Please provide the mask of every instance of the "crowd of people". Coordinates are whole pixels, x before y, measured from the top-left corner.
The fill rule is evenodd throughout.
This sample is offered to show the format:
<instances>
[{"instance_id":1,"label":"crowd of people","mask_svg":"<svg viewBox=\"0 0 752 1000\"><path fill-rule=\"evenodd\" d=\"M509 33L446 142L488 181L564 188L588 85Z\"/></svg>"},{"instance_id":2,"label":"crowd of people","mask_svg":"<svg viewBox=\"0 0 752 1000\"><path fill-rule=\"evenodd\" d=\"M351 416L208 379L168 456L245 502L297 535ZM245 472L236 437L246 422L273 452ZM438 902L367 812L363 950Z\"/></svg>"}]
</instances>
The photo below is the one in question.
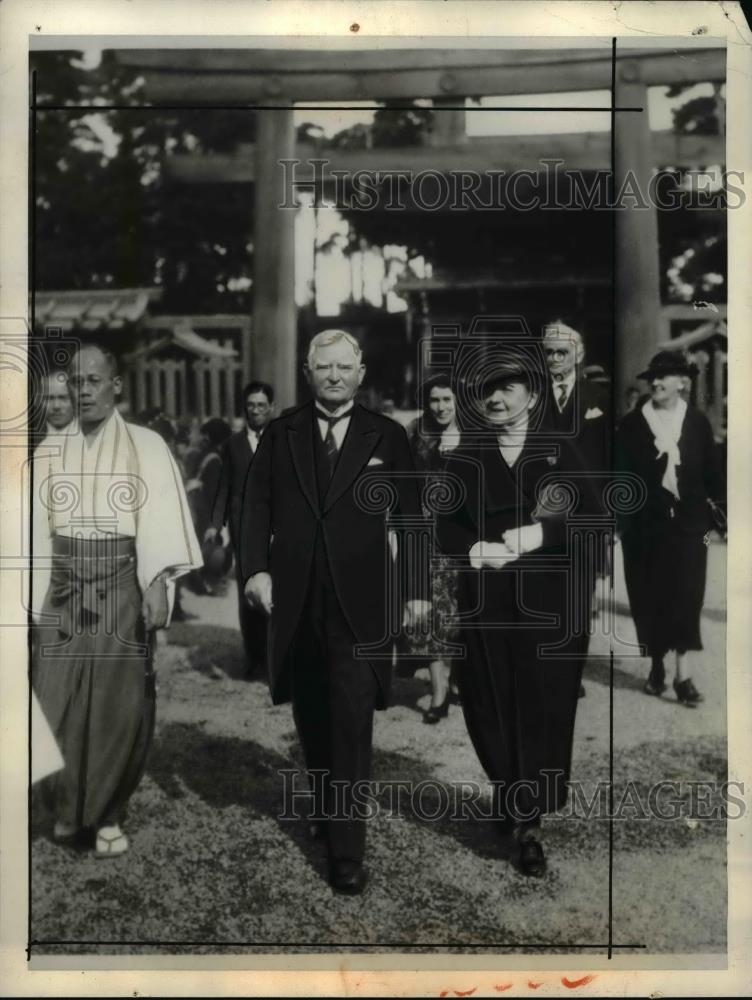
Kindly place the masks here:
<instances>
[{"instance_id":1,"label":"crowd of people","mask_svg":"<svg viewBox=\"0 0 752 1000\"><path fill-rule=\"evenodd\" d=\"M356 401L366 370L359 343L343 330L326 330L312 338L304 367L312 398L277 415L273 387L257 380L244 387L241 427L215 416L194 427L181 426L156 409L125 422L116 408L123 389L116 358L99 345L81 347L67 372L53 372L47 383L47 434L34 456L35 505L35 554L50 555L51 574L35 570L33 690L63 759L41 785L57 839L65 842L93 831L96 854L113 857L128 850L124 809L143 772L154 725L153 633L181 614L180 585L207 595L233 564L247 676L267 679L274 704L290 701L311 782L313 805L310 833L326 843L333 891L357 895L366 886L366 824L354 805L358 783L369 781L374 710L388 706L394 659L376 653L392 629L394 587L404 600L403 628L394 648L400 672L427 667L432 695L423 720L435 726L458 700L473 747L490 781L497 831L515 838L519 869L534 877L547 870L539 819L566 798L575 722L597 578L609 572L614 533L607 501L609 483L622 474L641 484L632 507L619 512L618 526L632 616L651 665L643 690L654 698L666 692L664 657L675 651L675 699L689 709L703 701L690 664L690 653L700 649L708 535L723 505L723 482L710 424L685 398L691 368L679 352L659 352L640 376L645 386L616 422L608 377L601 366L586 366L583 337L560 320L549 325L531 351L501 341L474 374L433 370L421 381L418 416L402 427L397 411L376 413ZM571 535L579 519L600 525L604 541L585 558L576 557ZM430 523L435 544L428 573L409 534L389 527ZM124 502L112 502L124 480L133 487ZM437 489L455 493L455 503L435 503Z\"/></svg>"}]
</instances>

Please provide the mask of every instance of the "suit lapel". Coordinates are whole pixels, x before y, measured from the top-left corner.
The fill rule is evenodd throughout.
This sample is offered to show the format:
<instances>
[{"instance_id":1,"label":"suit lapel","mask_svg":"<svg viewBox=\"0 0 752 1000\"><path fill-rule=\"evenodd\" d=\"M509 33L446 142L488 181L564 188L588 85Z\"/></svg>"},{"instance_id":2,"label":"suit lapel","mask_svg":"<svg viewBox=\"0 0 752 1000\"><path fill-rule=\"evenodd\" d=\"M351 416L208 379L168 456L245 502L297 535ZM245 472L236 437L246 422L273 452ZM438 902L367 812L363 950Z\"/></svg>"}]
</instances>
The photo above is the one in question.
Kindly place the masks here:
<instances>
[{"instance_id":1,"label":"suit lapel","mask_svg":"<svg viewBox=\"0 0 752 1000\"><path fill-rule=\"evenodd\" d=\"M323 507L324 511L328 510L351 485L353 481L370 458L381 438L381 434L373 426L366 411L357 404L353 408L353 412L336 467L324 499Z\"/></svg>"},{"instance_id":2,"label":"suit lapel","mask_svg":"<svg viewBox=\"0 0 752 1000\"><path fill-rule=\"evenodd\" d=\"M316 515L320 513L316 481L315 462L313 448L313 403L301 408L295 416L294 420L287 428L288 440L293 462L300 485L302 491Z\"/></svg>"}]
</instances>

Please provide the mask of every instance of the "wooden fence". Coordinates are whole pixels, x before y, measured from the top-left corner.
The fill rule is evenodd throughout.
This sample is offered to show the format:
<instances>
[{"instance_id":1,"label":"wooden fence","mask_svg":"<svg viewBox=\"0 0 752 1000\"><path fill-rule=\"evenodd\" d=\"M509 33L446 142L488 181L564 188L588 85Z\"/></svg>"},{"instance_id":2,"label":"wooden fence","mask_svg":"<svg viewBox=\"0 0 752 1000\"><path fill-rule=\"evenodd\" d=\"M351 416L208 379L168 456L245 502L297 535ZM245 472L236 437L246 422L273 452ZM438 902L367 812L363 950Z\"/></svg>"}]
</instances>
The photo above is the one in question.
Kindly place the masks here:
<instances>
[{"instance_id":1,"label":"wooden fence","mask_svg":"<svg viewBox=\"0 0 752 1000\"><path fill-rule=\"evenodd\" d=\"M242 412L242 362L236 358L199 358L163 359L151 357L137 359L126 375L126 394L131 410L135 414L152 407L158 407L171 417L179 419L196 417L201 420L216 416L229 420ZM232 341L227 340L224 346L232 346Z\"/></svg>"}]
</instances>

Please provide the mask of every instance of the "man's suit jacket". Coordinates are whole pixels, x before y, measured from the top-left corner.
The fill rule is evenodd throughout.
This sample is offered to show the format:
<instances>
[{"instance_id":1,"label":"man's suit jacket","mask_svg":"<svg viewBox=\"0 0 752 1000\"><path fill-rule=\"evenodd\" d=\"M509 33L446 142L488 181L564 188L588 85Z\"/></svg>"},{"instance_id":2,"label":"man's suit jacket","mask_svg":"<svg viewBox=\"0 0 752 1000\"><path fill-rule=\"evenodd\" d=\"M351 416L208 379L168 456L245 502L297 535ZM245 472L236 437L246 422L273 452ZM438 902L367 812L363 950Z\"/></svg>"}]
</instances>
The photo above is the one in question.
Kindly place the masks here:
<instances>
[{"instance_id":1,"label":"man's suit jacket","mask_svg":"<svg viewBox=\"0 0 752 1000\"><path fill-rule=\"evenodd\" d=\"M320 502L317 482L314 434L320 433L312 401L270 422L251 466L241 528L241 571L244 579L264 570L271 574L273 586L269 673L272 698L275 704L290 699L290 647L305 607L316 546L323 543L338 601L358 644L378 643L386 638L389 579L392 569L383 501L388 493L394 498L394 513L421 517L420 495L406 433L398 423L356 404L329 487ZM387 701L390 679L390 663L374 659L373 664L380 683L383 704ZM407 598L424 597L417 574L409 574L406 580ZM371 491L367 487L370 475L390 481L384 491L374 480Z\"/></svg>"},{"instance_id":2,"label":"man's suit jacket","mask_svg":"<svg viewBox=\"0 0 752 1000\"><path fill-rule=\"evenodd\" d=\"M240 526L243 498L248 471L254 458L245 429L232 434L224 446L222 457L223 461L222 475L212 511L212 524L218 531L226 523L228 526L233 547L237 552L240 536Z\"/></svg>"},{"instance_id":3,"label":"man's suit jacket","mask_svg":"<svg viewBox=\"0 0 752 1000\"><path fill-rule=\"evenodd\" d=\"M578 376L563 409L559 410L551 381L547 385L548 395L545 406L545 419L549 428L578 448L586 468L594 472L607 473L611 470L611 442L610 395L607 387Z\"/></svg>"}]
</instances>

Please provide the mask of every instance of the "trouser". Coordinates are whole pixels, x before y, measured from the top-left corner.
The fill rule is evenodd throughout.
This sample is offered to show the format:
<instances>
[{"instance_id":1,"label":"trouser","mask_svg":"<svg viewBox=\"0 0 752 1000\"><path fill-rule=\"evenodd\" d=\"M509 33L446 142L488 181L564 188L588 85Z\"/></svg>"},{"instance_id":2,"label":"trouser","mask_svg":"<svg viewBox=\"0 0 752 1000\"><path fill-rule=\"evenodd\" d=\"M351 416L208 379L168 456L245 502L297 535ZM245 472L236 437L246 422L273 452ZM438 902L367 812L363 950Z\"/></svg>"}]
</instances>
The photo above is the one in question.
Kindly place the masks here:
<instances>
[{"instance_id":1,"label":"trouser","mask_svg":"<svg viewBox=\"0 0 752 1000\"><path fill-rule=\"evenodd\" d=\"M135 569L135 542L130 538L99 540L76 540L58 536L54 537L52 578L44 608L48 623L34 630L33 683L39 702L64 758L65 767L44 781L41 793L58 820L76 827L93 827L122 822L128 800L140 782L153 736L155 716L155 691L151 641L145 633Z\"/></svg>"},{"instance_id":2,"label":"trouser","mask_svg":"<svg viewBox=\"0 0 752 1000\"><path fill-rule=\"evenodd\" d=\"M365 849L365 818L357 813L353 799L354 784L370 780L373 715L379 689L375 672L368 661L354 658L355 639L339 604L331 577L323 559L316 559L303 616L294 641L293 654L293 714L309 772L324 771L325 777L310 775L315 801L315 813L325 814L329 855L332 860L362 861Z\"/></svg>"}]
</instances>

